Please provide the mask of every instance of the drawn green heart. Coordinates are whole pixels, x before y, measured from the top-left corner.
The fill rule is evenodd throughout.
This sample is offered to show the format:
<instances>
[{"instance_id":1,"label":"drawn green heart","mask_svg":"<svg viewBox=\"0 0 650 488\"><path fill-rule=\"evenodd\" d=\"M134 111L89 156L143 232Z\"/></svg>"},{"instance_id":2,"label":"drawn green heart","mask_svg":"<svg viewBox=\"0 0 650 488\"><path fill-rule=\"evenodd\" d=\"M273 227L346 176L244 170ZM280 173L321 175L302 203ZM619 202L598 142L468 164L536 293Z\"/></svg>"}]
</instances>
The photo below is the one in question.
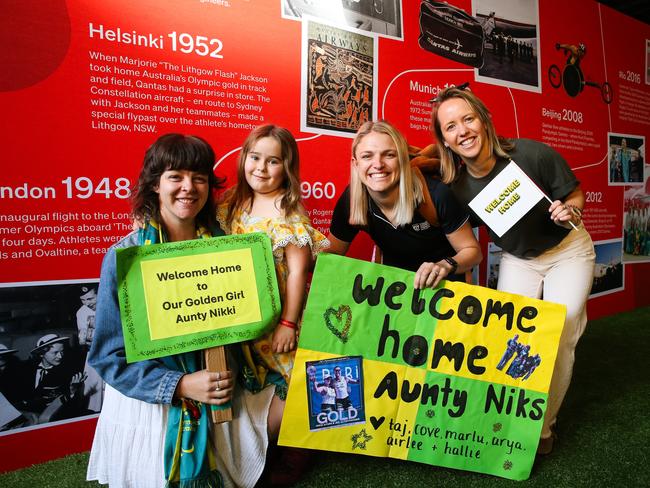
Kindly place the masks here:
<instances>
[{"instance_id":1,"label":"drawn green heart","mask_svg":"<svg viewBox=\"0 0 650 488\"><path fill-rule=\"evenodd\" d=\"M348 341L352 315L350 307L347 305L341 305L337 310L331 307L326 310L324 315L325 322L327 327L341 342L345 343ZM332 317L336 317L336 321L334 324ZM345 318L343 318L345 314Z\"/></svg>"}]
</instances>

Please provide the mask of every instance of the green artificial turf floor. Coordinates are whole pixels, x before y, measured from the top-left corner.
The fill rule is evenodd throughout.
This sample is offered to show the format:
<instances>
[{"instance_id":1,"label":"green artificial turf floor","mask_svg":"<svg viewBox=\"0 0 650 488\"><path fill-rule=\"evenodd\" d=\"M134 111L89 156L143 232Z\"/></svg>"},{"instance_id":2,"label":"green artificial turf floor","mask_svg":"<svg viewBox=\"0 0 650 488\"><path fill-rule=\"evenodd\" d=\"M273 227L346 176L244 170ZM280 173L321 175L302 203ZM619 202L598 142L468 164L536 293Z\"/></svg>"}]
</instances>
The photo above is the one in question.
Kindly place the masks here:
<instances>
[{"instance_id":1,"label":"green artificial turf floor","mask_svg":"<svg viewBox=\"0 0 650 488\"><path fill-rule=\"evenodd\" d=\"M590 322L577 350L573 382L560 413L558 428L559 439L552 454L537 460L529 481L516 482L490 476L388 459L324 452L317 452L313 458L311 468L297 487L329 488L438 487L450 488L501 487L509 485L527 487L650 487L650 307L645 307ZM0 475L0 487L27 488L43 488L92 487L100 485L84 482L88 453L83 453L21 470Z\"/></svg>"}]
</instances>

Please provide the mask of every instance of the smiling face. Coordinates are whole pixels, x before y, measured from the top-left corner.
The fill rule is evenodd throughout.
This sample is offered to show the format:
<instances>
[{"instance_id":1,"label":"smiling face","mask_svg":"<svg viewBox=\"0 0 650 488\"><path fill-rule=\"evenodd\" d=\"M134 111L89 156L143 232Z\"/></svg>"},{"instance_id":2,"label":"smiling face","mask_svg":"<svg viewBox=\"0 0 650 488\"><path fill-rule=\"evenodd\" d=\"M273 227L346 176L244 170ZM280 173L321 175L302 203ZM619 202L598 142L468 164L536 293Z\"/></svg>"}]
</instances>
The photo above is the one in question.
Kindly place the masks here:
<instances>
[{"instance_id":1,"label":"smiling face","mask_svg":"<svg viewBox=\"0 0 650 488\"><path fill-rule=\"evenodd\" d=\"M281 145L279 141L272 137L264 137L259 139L255 142L246 156L244 167L245 177L248 184L254 193L269 195L281 192L283 188L283 184L286 179Z\"/></svg>"},{"instance_id":2,"label":"smiling face","mask_svg":"<svg viewBox=\"0 0 650 488\"><path fill-rule=\"evenodd\" d=\"M81 298L81 302L92 310L96 310L97 298L97 297L96 293L91 293Z\"/></svg>"},{"instance_id":3,"label":"smiling face","mask_svg":"<svg viewBox=\"0 0 650 488\"><path fill-rule=\"evenodd\" d=\"M367 188L371 196L387 197L397 192L400 178L399 158L397 148L392 138L387 134L376 132L370 132L361 139L356 147L353 162L360 180Z\"/></svg>"},{"instance_id":4,"label":"smiling face","mask_svg":"<svg viewBox=\"0 0 650 488\"><path fill-rule=\"evenodd\" d=\"M209 191L208 175L186 170L167 170L161 175L159 183L155 190L159 197L160 213L162 222L168 228L190 224L194 224L195 218L207 202Z\"/></svg>"},{"instance_id":5,"label":"smiling face","mask_svg":"<svg viewBox=\"0 0 650 488\"><path fill-rule=\"evenodd\" d=\"M437 116L444 142L452 151L460 156L466 164L470 165L478 162L482 162L491 157L487 133L485 126L478 116L467 102L461 98L450 98L442 103L438 109Z\"/></svg>"}]
</instances>

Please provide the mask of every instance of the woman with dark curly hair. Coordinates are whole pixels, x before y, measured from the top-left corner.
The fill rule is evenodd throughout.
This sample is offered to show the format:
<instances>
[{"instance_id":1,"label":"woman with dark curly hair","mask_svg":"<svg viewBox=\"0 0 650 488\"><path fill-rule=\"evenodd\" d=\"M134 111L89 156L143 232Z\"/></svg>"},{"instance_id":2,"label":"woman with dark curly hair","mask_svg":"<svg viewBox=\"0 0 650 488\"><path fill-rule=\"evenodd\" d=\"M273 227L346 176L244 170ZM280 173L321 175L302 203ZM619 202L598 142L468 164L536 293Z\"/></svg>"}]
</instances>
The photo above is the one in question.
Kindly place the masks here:
<instances>
[{"instance_id":1,"label":"woman with dark curly hair","mask_svg":"<svg viewBox=\"0 0 650 488\"><path fill-rule=\"evenodd\" d=\"M157 243L172 242L223 235L216 221L214 193L222 183L213 173L215 155L208 143L199 137L168 133L160 137L146 152L143 167L133 196L133 216L141 226L109 249L103 261L96 310L95 333L88 361L107 383L104 403L97 427L88 469L88 478L112 485L137 488L187 485L211 487L227 485L254 486L263 469L268 435L279 431L279 423L268 419L274 390L263 391L256 396L236 388L231 371L209 372L203 364L200 351L129 363L126 359L117 293L116 266L116 249ZM225 405L232 400L233 422L212 425L207 405ZM192 429L192 448L183 449L180 440L187 429Z\"/></svg>"}]
</instances>

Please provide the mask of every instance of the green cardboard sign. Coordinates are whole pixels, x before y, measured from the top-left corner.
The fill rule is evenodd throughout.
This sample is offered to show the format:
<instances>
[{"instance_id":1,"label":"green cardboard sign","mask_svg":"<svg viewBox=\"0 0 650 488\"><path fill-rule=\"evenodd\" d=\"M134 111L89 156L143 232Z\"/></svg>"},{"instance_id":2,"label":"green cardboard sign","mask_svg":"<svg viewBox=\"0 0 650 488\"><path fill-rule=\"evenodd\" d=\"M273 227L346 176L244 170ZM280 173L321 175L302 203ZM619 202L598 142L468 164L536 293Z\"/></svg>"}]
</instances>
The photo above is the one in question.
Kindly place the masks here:
<instances>
[{"instance_id":1,"label":"green cardboard sign","mask_svg":"<svg viewBox=\"0 0 650 488\"><path fill-rule=\"evenodd\" d=\"M133 247L117 250L117 272L118 294L128 362L138 361L254 339L276 323L281 311L281 306L270 240L265 233L246 234Z\"/></svg>"},{"instance_id":2,"label":"green cardboard sign","mask_svg":"<svg viewBox=\"0 0 650 488\"><path fill-rule=\"evenodd\" d=\"M534 459L548 399L548 391L565 317L565 306L463 283L444 281L435 289L415 290L413 272L323 253L319 256L303 319L279 440L284 445L394 458L490 474L517 480L528 478Z\"/></svg>"}]
</instances>

